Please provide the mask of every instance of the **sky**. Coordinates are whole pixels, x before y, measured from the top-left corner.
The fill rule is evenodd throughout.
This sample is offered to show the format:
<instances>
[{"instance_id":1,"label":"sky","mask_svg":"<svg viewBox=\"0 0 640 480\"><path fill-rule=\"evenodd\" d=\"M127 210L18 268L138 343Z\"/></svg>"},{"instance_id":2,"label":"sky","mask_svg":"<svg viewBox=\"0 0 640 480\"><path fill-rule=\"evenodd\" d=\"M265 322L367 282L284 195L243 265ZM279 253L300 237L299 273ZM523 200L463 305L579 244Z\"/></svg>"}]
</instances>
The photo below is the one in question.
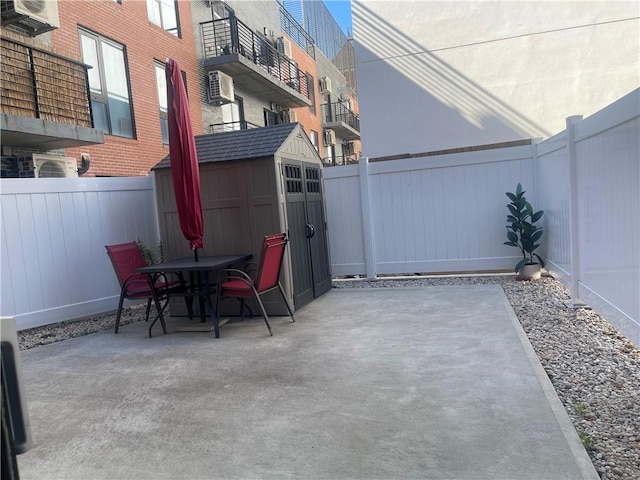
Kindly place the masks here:
<instances>
[{"instance_id":1,"label":"sky","mask_svg":"<svg viewBox=\"0 0 640 480\"><path fill-rule=\"evenodd\" d=\"M350 0L324 0L324 2L330 12L336 21L345 33L347 35L352 32L351 2Z\"/></svg>"}]
</instances>

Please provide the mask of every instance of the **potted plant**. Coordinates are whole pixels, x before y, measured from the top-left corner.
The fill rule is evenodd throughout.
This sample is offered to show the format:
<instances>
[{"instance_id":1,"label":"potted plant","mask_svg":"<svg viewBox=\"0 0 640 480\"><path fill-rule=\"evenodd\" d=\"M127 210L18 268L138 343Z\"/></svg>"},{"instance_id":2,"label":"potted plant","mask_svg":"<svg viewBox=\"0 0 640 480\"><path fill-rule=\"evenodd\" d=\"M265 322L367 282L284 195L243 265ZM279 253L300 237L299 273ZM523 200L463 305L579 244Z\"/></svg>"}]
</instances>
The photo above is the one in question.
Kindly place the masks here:
<instances>
[{"instance_id":1,"label":"potted plant","mask_svg":"<svg viewBox=\"0 0 640 480\"><path fill-rule=\"evenodd\" d=\"M535 212L530 204L527 200L521 184L518 183L515 193L505 193L511 202L507 205L509 212L507 216L508 225L506 225L508 241L503 244L515 247L520 248L523 258L515 265L515 271L520 278L533 280L539 278L541 269L545 264L543 258L534 252L540 245L538 242L542 236L543 232L542 228L534 224L540 220L544 213L542 210Z\"/></svg>"}]
</instances>

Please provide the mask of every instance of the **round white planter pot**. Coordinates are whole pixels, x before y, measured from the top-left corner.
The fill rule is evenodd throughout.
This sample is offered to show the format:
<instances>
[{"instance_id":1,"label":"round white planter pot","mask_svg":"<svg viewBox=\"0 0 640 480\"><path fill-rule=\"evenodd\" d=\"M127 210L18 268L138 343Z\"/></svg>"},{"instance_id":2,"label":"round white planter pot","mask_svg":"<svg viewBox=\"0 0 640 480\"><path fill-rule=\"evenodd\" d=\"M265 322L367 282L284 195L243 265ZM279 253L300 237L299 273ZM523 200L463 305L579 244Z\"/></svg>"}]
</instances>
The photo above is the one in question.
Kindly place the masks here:
<instances>
[{"instance_id":1,"label":"round white planter pot","mask_svg":"<svg viewBox=\"0 0 640 480\"><path fill-rule=\"evenodd\" d=\"M518 277L522 279L532 280L536 280L540 278L541 274L541 266L538 264L527 264L522 267L518 272Z\"/></svg>"}]
</instances>

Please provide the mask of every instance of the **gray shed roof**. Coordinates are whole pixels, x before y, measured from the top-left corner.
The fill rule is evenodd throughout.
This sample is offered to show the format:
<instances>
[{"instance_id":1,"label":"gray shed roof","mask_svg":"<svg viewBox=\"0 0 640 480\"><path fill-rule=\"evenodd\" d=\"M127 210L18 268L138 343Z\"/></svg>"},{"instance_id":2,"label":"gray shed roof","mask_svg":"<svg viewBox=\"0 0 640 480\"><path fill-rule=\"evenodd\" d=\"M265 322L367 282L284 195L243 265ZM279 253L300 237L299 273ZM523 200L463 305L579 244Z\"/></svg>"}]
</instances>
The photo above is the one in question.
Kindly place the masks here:
<instances>
[{"instance_id":1,"label":"gray shed roof","mask_svg":"<svg viewBox=\"0 0 640 480\"><path fill-rule=\"evenodd\" d=\"M195 136L196 147L200 164L266 157L274 156L298 125L297 123L283 124L260 128L233 131L214 134ZM170 155L155 165L152 169L170 168Z\"/></svg>"}]
</instances>

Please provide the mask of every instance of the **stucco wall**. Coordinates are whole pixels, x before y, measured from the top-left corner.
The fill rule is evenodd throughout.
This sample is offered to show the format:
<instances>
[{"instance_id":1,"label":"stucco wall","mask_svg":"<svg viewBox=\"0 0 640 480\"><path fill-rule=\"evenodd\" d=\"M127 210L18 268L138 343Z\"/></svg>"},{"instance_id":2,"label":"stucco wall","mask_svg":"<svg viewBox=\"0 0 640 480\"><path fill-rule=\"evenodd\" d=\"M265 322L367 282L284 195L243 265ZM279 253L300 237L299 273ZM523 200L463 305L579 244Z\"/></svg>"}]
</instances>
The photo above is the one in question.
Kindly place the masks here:
<instances>
[{"instance_id":1,"label":"stucco wall","mask_svg":"<svg viewBox=\"0 0 640 480\"><path fill-rule=\"evenodd\" d=\"M538 137L546 137L564 129L566 117L574 114L589 115L638 87L640 80L639 4L635 1L580 2L501 1L449 2L354 0L352 6L357 68L363 154L371 157L404 153L412 153Z\"/></svg>"}]
</instances>

